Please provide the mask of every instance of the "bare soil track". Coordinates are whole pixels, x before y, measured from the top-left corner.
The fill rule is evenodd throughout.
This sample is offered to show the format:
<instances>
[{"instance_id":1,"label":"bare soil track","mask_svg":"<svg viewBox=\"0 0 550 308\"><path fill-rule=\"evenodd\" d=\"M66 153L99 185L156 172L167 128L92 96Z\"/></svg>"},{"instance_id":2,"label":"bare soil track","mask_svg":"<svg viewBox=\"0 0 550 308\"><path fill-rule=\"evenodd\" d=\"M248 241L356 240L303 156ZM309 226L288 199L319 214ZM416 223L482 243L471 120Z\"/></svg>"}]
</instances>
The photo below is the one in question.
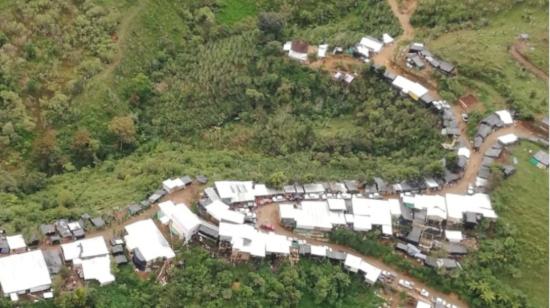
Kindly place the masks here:
<instances>
[{"instance_id":1,"label":"bare soil track","mask_svg":"<svg viewBox=\"0 0 550 308\"><path fill-rule=\"evenodd\" d=\"M548 81L549 79L548 74L533 63L521 52L525 47L523 42L519 41L510 47L510 54L519 64L539 78Z\"/></svg>"}]
</instances>

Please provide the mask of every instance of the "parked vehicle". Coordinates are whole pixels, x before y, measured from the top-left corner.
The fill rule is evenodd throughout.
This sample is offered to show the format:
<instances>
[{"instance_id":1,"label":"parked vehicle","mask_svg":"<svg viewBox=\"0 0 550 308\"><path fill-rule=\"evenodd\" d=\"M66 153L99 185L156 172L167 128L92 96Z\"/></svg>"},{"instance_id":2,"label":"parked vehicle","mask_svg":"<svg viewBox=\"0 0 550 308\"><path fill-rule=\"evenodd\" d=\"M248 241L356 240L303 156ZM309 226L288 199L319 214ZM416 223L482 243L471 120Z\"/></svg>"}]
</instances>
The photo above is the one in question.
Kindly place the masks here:
<instances>
[{"instance_id":1,"label":"parked vehicle","mask_svg":"<svg viewBox=\"0 0 550 308\"><path fill-rule=\"evenodd\" d=\"M269 224L262 224L260 227L261 229L270 231L274 231L275 229L273 225Z\"/></svg>"}]
</instances>

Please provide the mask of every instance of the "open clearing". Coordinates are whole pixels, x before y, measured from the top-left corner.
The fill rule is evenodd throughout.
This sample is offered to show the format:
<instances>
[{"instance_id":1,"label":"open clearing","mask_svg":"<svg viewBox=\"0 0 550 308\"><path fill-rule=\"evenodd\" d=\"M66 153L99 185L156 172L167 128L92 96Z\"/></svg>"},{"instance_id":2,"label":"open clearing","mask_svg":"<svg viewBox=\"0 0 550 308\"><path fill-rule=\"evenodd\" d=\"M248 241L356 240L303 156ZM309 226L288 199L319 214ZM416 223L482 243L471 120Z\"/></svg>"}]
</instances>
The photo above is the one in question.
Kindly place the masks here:
<instances>
[{"instance_id":1,"label":"open clearing","mask_svg":"<svg viewBox=\"0 0 550 308\"><path fill-rule=\"evenodd\" d=\"M524 291L537 307L548 307L548 244L548 227L549 219L548 215L549 193L548 170L540 169L527 162L534 152L541 148L524 140L522 143L514 147L512 153L518 160L517 173L503 182L496 190L492 196L498 209L499 215L503 222L509 224L517 229L516 239L520 245L521 259L518 270L518 277L501 277L511 284Z\"/></svg>"},{"instance_id":2,"label":"open clearing","mask_svg":"<svg viewBox=\"0 0 550 308\"><path fill-rule=\"evenodd\" d=\"M548 12L529 10L529 22L524 16L526 11L520 6L494 18L489 26L478 30L464 30L447 33L432 41L427 42L428 47L437 55L459 66L460 78L453 78L458 89L462 88L465 92L469 89L473 89L488 110L495 110L506 105L502 96L503 88L507 88L514 98L515 104L534 114L546 112L548 101L548 89L546 81L538 78L524 68L513 59L509 52L509 48L516 40L520 33L527 32L532 37L538 37L539 34L548 32ZM544 48L548 56L548 44Z\"/></svg>"}]
</instances>

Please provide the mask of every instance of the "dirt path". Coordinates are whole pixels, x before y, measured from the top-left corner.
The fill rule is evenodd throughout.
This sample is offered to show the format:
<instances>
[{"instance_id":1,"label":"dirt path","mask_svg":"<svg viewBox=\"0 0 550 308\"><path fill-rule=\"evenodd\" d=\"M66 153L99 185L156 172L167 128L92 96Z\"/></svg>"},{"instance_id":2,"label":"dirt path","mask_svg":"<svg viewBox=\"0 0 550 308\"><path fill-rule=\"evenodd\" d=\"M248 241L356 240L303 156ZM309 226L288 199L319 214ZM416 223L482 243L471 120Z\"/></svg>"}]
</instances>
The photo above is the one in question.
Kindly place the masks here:
<instances>
[{"instance_id":1,"label":"dirt path","mask_svg":"<svg viewBox=\"0 0 550 308\"><path fill-rule=\"evenodd\" d=\"M164 196L159 202L152 205L147 209L134 216L127 216L127 209L125 208L114 213L115 219L106 227L98 230L94 230L86 232L86 238L90 238L99 236L103 236L106 242L108 242L113 238L122 236L124 232L124 227L127 225L137 221L151 218L155 216L158 210L158 203L169 200L171 200L175 203L185 203L190 206L194 202L199 199L200 194L204 186L193 183L184 189ZM43 250L59 250L61 245L50 245L44 242L38 247Z\"/></svg>"},{"instance_id":2,"label":"dirt path","mask_svg":"<svg viewBox=\"0 0 550 308\"><path fill-rule=\"evenodd\" d=\"M533 137L535 134L527 128L520 122L519 122L513 126L500 129L489 135L485 140L478 151L473 151L470 145L471 154L463 176L458 182L451 186L446 187L437 193L439 194L452 193L466 193L469 184L473 184L474 183L481 165L485 152L498 142L497 139L501 136L512 133L521 138Z\"/></svg>"},{"instance_id":3,"label":"dirt path","mask_svg":"<svg viewBox=\"0 0 550 308\"><path fill-rule=\"evenodd\" d=\"M410 22L410 18L414 12L417 4L416 0L403 0L403 7L400 8L397 0L387 0L395 17L398 19L403 32L392 44L384 46L380 53L376 54L372 59L373 62L380 65L384 65L393 69L396 70L394 60L395 51L401 43L413 39L415 31Z\"/></svg>"},{"instance_id":4,"label":"dirt path","mask_svg":"<svg viewBox=\"0 0 550 308\"><path fill-rule=\"evenodd\" d=\"M519 41L511 46L510 51L511 56L522 66L529 71L539 78L548 81L549 77L545 71L541 69L531 62L528 58L524 56L521 50L524 49L523 42Z\"/></svg>"},{"instance_id":5,"label":"dirt path","mask_svg":"<svg viewBox=\"0 0 550 308\"><path fill-rule=\"evenodd\" d=\"M94 78L101 80L111 75L116 67L119 65L122 59L126 45L125 43L130 29L131 22L144 7L147 0L140 0L138 5L134 7L125 15L121 21L116 34L117 41L116 48L117 50L114 57L112 62L99 74Z\"/></svg>"},{"instance_id":6,"label":"dirt path","mask_svg":"<svg viewBox=\"0 0 550 308\"><path fill-rule=\"evenodd\" d=\"M270 224L275 228L275 233L303 240L310 244L327 246L334 250L342 251L359 256L364 260L382 270L394 273L396 277L391 287L395 289L406 293L417 300L430 301L428 299L421 297L419 293L414 290L410 290L400 287L398 284L399 279L404 279L414 283L414 288L421 289L427 289L430 293L430 297L438 297L450 303L452 303L460 307L469 307L466 303L459 299L457 295L453 294L446 294L437 291L429 287L420 281L409 276L387 265L375 258L363 255L349 247L323 241L316 240L298 235L282 227L279 222L278 204L270 204L264 206L258 207L256 211L257 219L257 226L264 224Z\"/></svg>"}]
</instances>

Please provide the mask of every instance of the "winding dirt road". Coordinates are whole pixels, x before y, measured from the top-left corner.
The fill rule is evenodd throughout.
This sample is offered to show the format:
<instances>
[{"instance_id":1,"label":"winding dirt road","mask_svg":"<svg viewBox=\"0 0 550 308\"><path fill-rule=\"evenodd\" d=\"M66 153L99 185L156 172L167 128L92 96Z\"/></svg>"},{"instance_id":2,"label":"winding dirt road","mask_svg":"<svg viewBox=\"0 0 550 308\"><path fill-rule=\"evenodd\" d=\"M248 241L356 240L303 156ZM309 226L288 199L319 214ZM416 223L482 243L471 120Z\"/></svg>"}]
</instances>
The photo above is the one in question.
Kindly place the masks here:
<instances>
[{"instance_id":1,"label":"winding dirt road","mask_svg":"<svg viewBox=\"0 0 550 308\"><path fill-rule=\"evenodd\" d=\"M549 77L547 73L534 64L526 57L525 57L521 51L524 47L522 42L517 42L510 47L510 54L519 64L532 73L540 79L548 81Z\"/></svg>"}]
</instances>

